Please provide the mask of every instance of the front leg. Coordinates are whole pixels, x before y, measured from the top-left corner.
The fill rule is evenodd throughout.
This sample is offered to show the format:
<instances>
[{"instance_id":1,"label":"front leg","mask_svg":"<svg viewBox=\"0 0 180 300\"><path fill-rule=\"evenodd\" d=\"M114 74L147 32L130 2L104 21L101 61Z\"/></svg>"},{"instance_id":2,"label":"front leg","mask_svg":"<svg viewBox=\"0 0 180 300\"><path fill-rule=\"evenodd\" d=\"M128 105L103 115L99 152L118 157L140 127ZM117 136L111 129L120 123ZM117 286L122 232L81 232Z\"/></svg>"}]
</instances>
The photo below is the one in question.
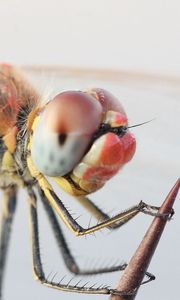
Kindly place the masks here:
<instances>
[{"instance_id":1,"label":"front leg","mask_svg":"<svg viewBox=\"0 0 180 300\"><path fill-rule=\"evenodd\" d=\"M80 226L74 219L68 211L62 202L54 192L52 187L46 179L41 173L37 178L39 185L39 186L47 199L64 222L69 229L77 236L80 236L92 233L107 227L112 226L115 224L119 224L119 227L123 225L129 221L134 217L141 212L147 214L154 216L157 216L170 219L173 214L173 212L170 213L170 218L169 215L160 214L157 207L149 205L141 201L140 202L139 204L106 220L105 220L94 226L90 227L86 229Z\"/></svg>"},{"instance_id":2,"label":"front leg","mask_svg":"<svg viewBox=\"0 0 180 300\"><path fill-rule=\"evenodd\" d=\"M77 236L89 234L107 227L112 227L117 225L120 227L129 221L134 217L141 212L151 215L156 216L162 217L169 218L169 215L163 215L158 212L158 208L147 204L141 201L139 204L125 211L118 214L113 217L106 219L102 221L98 224L94 226L88 228L84 228L77 223L68 211L62 202L55 193L52 186L44 176L43 174L38 171L34 165L30 156L29 155L27 162L28 162L28 166L32 175L37 181L37 185L42 191L49 202L69 229ZM172 212L170 216L171 219Z\"/></svg>"},{"instance_id":3,"label":"front leg","mask_svg":"<svg viewBox=\"0 0 180 300\"><path fill-rule=\"evenodd\" d=\"M74 198L90 213L100 222L107 220L108 220L111 218L108 214L104 212L86 196L78 196ZM158 213L159 207L154 206L146 204L140 201L139 206L142 213L147 214L154 216L159 216L163 218L167 218L171 219L172 215L173 217L174 212L173 209L170 215L162 214ZM122 225L121 221L120 221L108 227L108 229L114 230L112 229L117 229L122 226Z\"/></svg>"}]
</instances>

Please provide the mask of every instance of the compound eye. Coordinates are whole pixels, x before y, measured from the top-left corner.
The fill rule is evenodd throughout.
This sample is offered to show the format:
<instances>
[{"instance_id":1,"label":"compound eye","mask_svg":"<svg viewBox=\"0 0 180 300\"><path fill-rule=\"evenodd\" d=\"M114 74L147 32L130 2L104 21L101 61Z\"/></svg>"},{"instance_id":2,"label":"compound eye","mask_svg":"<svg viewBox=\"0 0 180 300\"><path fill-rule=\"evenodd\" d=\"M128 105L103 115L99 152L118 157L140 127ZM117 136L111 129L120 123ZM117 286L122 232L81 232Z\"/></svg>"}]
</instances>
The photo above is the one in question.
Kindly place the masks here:
<instances>
[{"instance_id":1,"label":"compound eye","mask_svg":"<svg viewBox=\"0 0 180 300\"><path fill-rule=\"evenodd\" d=\"M49 102L44 110L41 114L38 122L33 134L32 143L32 158L36 167L44 174L50 176L62 176L70 172L81 160L91 142L93 135L100 125L102 117L102 108L99 102L94 99L93 97L82 92L71 91L58 94L53 100Z\"/></svg>"}]
</instances>

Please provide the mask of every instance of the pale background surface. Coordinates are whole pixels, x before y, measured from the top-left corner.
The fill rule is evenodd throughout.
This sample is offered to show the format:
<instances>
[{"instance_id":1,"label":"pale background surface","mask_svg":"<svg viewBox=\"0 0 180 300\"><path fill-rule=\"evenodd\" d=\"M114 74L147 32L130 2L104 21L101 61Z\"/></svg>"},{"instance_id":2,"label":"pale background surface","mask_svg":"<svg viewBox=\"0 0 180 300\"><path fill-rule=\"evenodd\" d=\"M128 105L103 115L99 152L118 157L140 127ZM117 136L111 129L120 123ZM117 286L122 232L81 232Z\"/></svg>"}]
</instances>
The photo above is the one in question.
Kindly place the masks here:
<instances>
[{"instance_id":1,"label":"pale background surface","mask_svg":"<svg viewBox=\"0 0 180 300\"><path fill-rule=\"evenodd\" d=\"M18 64L49 64L79 67L103 68L150 72L157 74L180 76L180 45L179 41L180 29L180 23L179 19L180 7L179 1L99 1L37 1L7 0L0 2L0 32L1 36L0 55L0 60ZM137 152L133 161L103 189L92 196L98 205L108 211L117 212L135 204L141 199L156 206L160 204L179 175L180 165L179 161L180 141L179 135L180 97L180 80L154 80L123 76L108 79L108 75L100 77L95 73L78 75L70 72L62 73L32 73L28 75L34 83L45 95L67 89L81 89L94 86L103 87L117 95L124 105L128 114L130 124L136 124L156 117L156 121L133 130L137 138L138 144ZM107 299L107 296L89 296L74 294L68 294L43 287L32 280L28 227L27 205L24 192L21 192L14 229L5 286L4 299L42 299L47 300L70 299ZM140 216L122 229L111 234L107 231L86 238L76 238L65 229L72 248L80 262L82 266L102 265L107 256L108 265L116 261L128 261L142 238L151 221L150 217ZM139 293L137 299L151 299L176 300L179 296L179 287L180 269L179 262L180 244L179 240L180 212L180 205L178 200L175 206L176 214L173 221L168 225L149 270L157 276L157 280L151 284L144 286ZM41 213L41 227L42 235L41 248L44 265L48 275L52 270L52 277L58 270L57 281L67 273L51 236L45 216ZM91 282L106 283L114 285L120 276L116 274L93 278ZM79 215L82 211L74 203L72 199L63 194L63 198L73 206L73 210ZM91 216L84 212L80 220L83 224L87 225Z\"/></svg>"},{"instance_id":2,"label":"pale background surface","mask_svg":"<svg viewBox=\"0 0 180 300\"><path fill-rule=\"evenodd\" d=\"M130 0L93 0L89 1L79 0L45 0L33 1L15 0L0 0L0 34L1 38L0 59L4 61L9 61L20 64L56 64L73 66L80 66L101 67L142 70L154 72L180 74L180 4L178 0L154 0L150 1L138 0L134 1Z\"/></svg>"}]
</instances>

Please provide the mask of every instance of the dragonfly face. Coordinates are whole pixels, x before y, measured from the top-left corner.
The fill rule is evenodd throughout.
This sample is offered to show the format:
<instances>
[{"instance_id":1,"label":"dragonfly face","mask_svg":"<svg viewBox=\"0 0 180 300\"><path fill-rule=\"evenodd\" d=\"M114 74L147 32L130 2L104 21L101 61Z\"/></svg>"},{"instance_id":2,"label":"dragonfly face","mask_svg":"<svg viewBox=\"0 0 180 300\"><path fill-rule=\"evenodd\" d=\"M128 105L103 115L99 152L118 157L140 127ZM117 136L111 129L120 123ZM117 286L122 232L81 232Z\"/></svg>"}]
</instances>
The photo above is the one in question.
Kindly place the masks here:
<instances>
[{"instance_id":1,"label":"dragonfly face","mask_svg":"<svg viewBox=\"0 0 180 300\"><path fill-rule=\"evenodd\" d=\"M113 229L119 227L127 222L140 212L152 214L158 209L142 202L111 218L95 205L86 195L99 189L127 163L134 156L136 145L135 139L128 129L128 122L126 114L122 106L114 96L105 90L97 88L82 92L78 91L70 91L59 94L45 105L39 103L40 96L14 67L1 63L0 68L0 185L4 193L3 210L0 231L0 300L11 227L16 205L16 193L19 186L23 186L28 194L30 217L34 274L37 279L46 286L64 291L78 292L92 294L114 294L118 295L118 291L107 286L98 287L74 284L70 284L71 280L67 283L51 281L45 275L41 260L38 229L37 194L43 203L51 224L66 266L72 273L80 275L90 275L124 270L126 264L89 270L81 270L70 251L56 216L55 212L75 235L86 235L106 227ZM54 191L46 176L50 176L59 186L72 195L100 222L96 225L84 229L72 216Z\"/></svg>"},{"instance_id":2,"label":"dragonfly face","mask_svg":"<svg viewBox=\"0 0 180 300\"><path fill-rule=\"evenodd\" d=\"M118 172L121 167L131 159L135 151L135 137L127 130L127 118L123 108L112 94L102 89L93 89L87 92L71 91L62 93L58 95L52 100L39 112L33 128L32 143L31 147L32 159L37 169L44 174L53 177L63 176L68 174L69 178L86 194L93 192L103 186L105 182Z\"/></svg>"}]
</instances>

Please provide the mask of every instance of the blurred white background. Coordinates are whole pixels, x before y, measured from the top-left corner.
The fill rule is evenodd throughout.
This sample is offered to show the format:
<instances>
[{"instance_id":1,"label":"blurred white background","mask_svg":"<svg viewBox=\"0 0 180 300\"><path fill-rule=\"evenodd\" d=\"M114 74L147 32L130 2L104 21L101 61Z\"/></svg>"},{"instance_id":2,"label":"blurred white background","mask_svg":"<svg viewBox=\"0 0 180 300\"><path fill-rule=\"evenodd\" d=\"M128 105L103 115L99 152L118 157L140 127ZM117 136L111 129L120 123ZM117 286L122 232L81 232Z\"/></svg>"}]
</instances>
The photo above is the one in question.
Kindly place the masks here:
<instances>
[{"instance_id":1,"label":"blurred white background","mask_svg":"<svg viewBox=\"0 0 180 300\"><path fill-rule=\"evenodd\" d=\"M89 1L81 0L48 0L44 1L0 0L0 61L21 65L49 65L79 68L103 69L138 72L164 75L164 80L157 77L148 81L148 77L132 78L128 80L128 76L118 78L114 80L102 77L95 72L77 75L70 73L29 73L30 78L37 87L43 92L48 90L56 92L65 89L82 89L93 86L105 87L120 98L128 113L130 124L136 124L156 117L156 121L133 130L138 140L137 152L135 158L127 167L101 190L92 196L98 205L108 212L115 208L115 212L133 205L141 199L159 206L179 175L180 165L179 161L180 141L179 135L180 93L180 2L174 0L170 1L160 0L145 1L141 0L93 0ZM45 288L33 281L31 271L30 247L28 231L28 218L25 194L21 190L17 214L15 221L5 285L4 300L24 299L81 300L88 300L109 299L105 296L90 296L74 294L68 294ZM98 233L96 239L92 236L86 238L77 239L65 229L71 245L82 266L101 264L107 256L109 265L115 261L128 261L142 238L152 219L148 216L139 216L123 229L111 234L105 231L102 235ZM180 245L179 241L180 215L180 205L178 200L175 206L176 214L173 221L169 224L153 259L149 270L157 276L157 280L151 284L142 287L136 299L178 300L179 292L180 265L179 261ZM43 260L47 273L57 274L57 281L67 273L51 236L45 216L41 213L41 249L43 256ZM116 284L119 275L118 273L100 278L93 278L92 282ZM87 225L90 217L87 213L83 212L82 221ZM72 199L63 194L63 199L74 205ZM79 214L79 208L73 208Z\"/></svg>"},{"instance_id":2,"label":"blurred white background","mask_svg":"<svg viewBox=\"0 0 180 300\"><path fill-rule=\"evenodd\" d=\"M93 0L89 1L79 0L50 0L29 1L17 0L0 0L0 34L1 38L0 49L0 60L21 64L50 64L70 66L96 67L149 71L155 73L173 74L180 75L180 4L178 0L154 0L150 1L138 0L134 1L130 0Z\"/></svg>"}]
</instances>

